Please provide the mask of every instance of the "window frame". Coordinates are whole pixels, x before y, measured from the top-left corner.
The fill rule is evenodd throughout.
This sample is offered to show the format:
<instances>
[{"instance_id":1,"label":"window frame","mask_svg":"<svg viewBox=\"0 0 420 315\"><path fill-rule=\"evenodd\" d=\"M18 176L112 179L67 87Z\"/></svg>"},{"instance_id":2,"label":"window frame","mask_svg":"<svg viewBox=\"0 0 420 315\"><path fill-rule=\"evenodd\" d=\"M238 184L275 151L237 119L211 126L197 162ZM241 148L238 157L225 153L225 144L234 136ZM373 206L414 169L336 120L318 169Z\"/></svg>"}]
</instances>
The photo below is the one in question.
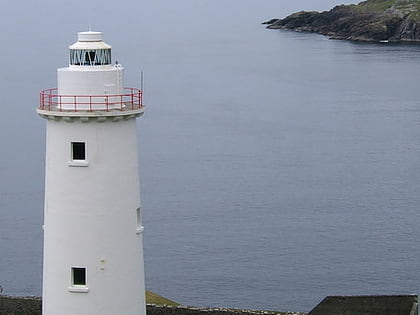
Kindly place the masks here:
<instances>
[{"instance_id":1,"label":"window frame","mask_svg":"<svg viewBox=\"0 0 420 315\"><path fill-rule=\"evenodd\" d=\"M74 161L86 161L86 143L81 141L72 141L71 144L71 160Z\"/></svg>"},{"instance_id":2,"label":"window frame","mask_svg":"<svg viewBox=\"0 0 420 315\"><path fill-rule=\"evenodd\" d=\"M72 273L72 286L85 286L87 285L86 272L86 268L82 267L71 267Z\"/></svg>"},{"instance_id":3,"label":"window frame","mask_svg":"<svg viewBox=\"0 0 420 315\"><path fill-rule=\"evenodd\" d=\"M87 141L77 140L72 140L74 141L70 141L70 149L69 156L70 158L68 164L70 166L79 166L84 167L88 166L88 145ZM76 158L75 160L74 152L75 144L79 144L82 143L84 144L84 159L80 159Z\"/></svg>"},{"instance_id":4,"label":"window frame","mask_svg":"<svg viewBox=\"0 0 420 315\"><path fill-rule=\"evenodd\" d=\"M85 293L89 292L88 283L88 272L86 267L82 266L71 266L70 271L70 285L67 289L71 292L80 293ZM84 283L75 283L75 271L77 270L79 271L83 269L84 271Z\"/></svg>"}]
</instances>

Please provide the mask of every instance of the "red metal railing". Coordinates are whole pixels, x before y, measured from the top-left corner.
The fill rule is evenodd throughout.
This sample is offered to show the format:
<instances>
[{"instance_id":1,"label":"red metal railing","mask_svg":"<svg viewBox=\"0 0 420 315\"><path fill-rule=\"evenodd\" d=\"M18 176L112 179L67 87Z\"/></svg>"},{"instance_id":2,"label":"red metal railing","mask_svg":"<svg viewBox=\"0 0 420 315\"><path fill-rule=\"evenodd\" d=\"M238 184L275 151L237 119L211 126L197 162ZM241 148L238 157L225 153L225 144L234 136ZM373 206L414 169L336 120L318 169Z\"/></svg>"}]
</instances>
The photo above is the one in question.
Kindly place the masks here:
<instances>
[{"instance_id":1,"label":"red metal railing","mask_svg":"<svg viewBox=\"0 0 420 315\"><path fill-rule=\"evenodd\" d=\"M49 111L71 111L75 112L84 111L100 111L123 110L134 110L143 107L142 100L142 90L135 88L124 88L124 94L105 95L57 95L57 88L50 88L52 89L47 89L40 92L40 104L39 109Z\"/></svg>"}]
</instances>

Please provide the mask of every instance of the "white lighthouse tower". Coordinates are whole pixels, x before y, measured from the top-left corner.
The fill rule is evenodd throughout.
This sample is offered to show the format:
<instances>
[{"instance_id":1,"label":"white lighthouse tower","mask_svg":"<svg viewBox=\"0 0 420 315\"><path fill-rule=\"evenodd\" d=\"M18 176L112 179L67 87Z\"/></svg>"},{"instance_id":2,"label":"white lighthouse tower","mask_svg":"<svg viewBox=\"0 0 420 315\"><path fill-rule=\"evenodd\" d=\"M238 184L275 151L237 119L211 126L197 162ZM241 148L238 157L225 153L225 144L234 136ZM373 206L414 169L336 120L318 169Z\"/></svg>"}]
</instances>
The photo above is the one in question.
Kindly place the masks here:
<instances>
[{"instance_id":1,"label":"white lighthouse tower","mask_svg":"<svg viewBox=\"0 0 420 315\"><path fill-rule=\"evenodd\" d=\"M123 88L123 66L111 63L111 47L102 40L102 32L78 32L78 41L70 47L70 67L57 69L57 88L41 91L38 114L47 120L44 230L43 315L102 315L111 314L140 315L145 314L145 297L142 234L143 230L141 214L136 123L136 118L143 114L142 91L135 88Z\"/></svg>"}]
</instances>

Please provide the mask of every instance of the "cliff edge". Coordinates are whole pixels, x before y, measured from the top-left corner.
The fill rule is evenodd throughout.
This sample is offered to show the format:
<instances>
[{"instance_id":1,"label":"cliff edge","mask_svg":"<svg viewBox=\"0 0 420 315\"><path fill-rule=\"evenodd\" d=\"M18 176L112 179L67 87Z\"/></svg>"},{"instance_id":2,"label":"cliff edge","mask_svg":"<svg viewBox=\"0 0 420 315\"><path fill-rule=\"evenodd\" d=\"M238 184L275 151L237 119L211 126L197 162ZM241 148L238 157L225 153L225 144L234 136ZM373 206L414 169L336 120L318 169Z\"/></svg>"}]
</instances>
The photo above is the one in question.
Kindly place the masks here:
<instances>
[{"instance_id":1,"label":"cliff edge","mask_svg":"<svg viewBox=\"0 0 420 315\"><path fill-rule=\"evenodd\" d=\"M367 0L355 5L339 5L328 11L321 12L305 11L294 13L282 19L273 19L262 24L268 24L267 29L286 29L298 31L314 32L325 35L333 39L343 39L356 41L391 42L420 42L420 0Z\"/></svg>"}]
</instances>

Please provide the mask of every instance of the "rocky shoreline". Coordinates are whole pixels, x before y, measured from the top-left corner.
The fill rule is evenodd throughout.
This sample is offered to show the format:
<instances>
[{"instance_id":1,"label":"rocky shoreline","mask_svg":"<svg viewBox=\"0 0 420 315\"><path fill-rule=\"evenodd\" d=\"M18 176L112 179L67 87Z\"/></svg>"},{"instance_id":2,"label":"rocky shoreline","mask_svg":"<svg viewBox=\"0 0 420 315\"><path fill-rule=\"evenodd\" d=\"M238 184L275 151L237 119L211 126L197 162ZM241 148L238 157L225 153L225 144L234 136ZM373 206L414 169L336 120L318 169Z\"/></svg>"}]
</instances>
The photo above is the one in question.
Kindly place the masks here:
<instances>
[{"instance_id":1,"label":"rocky shoreline","mask_svg":"<svg viewBox=\"0 0 420 315\"><path fill-rule=\"evenodd\" d=\"M339 5L328 11L321 12L305 11L294 13L282 19L272 19L262 24L266 24L268 29L283 29L317 33L325 35L333 39L342 39L356 41L379 42L420 42L420 0L368 0L362 2L357 5Z\"/></svg>"},{"instance_id":2,"label":"rocky shoreline","mask_svg":"<svg viewBox=\"0 0 420 315\"><path fill-rule=\"evenodd\" d=\"M370 295L361 296L328 296L325 298L306 315L332 315L343 314L376 315L391 314L398 315L411 315L418 314L418 295ZM305 315L305 313L293 312L283 312L233 309L227 308L204 308L184 306L175 306L147 304L147 315ZM0 295L0 314L15 315L42 315L42 301L40 297L19 297Z\"/></svg>"},{"instance_id":3,"label":"rocky shoreline","mask_svg":"<svg viewBox=\"0 0 420 315\"><path fill-rule=\"evenodd\" d=\"M305 315L305 313L293 312L277 312L265 311L245 310L222 308L203 308L183 306L171 306L147 304L147 315L263 315ZM0 314L17 315L42 315L42 301L40 297L19 297L0 295Z\"/></svg>"}]
</instances>

